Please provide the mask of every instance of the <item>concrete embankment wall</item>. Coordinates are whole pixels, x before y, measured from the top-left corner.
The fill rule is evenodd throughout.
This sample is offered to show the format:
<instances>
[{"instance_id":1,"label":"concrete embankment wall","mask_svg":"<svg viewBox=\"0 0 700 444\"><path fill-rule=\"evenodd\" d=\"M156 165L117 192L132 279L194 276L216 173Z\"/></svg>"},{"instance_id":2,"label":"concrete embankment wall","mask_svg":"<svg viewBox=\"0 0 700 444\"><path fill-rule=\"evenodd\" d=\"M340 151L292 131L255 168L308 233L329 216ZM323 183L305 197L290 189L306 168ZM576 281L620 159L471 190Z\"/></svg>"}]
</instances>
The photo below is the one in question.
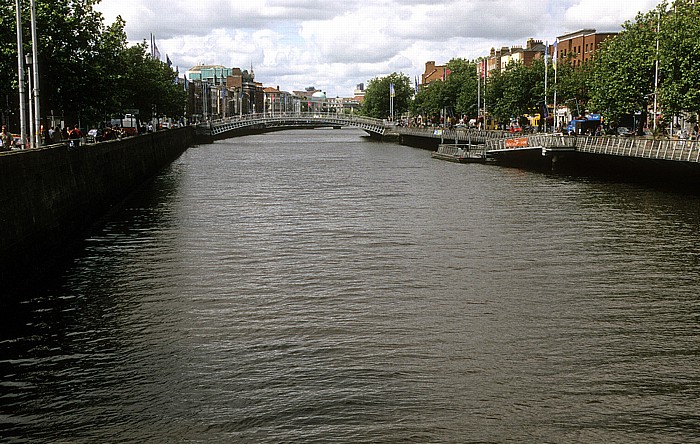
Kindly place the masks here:
<instances>
[{"instance_id":1,"label":"concrete embankment wall","mask_svg":"<svg viewBox=\"0 0 700 444\"><path fill-rule=\"evenodd\" d=\"M194 142L193 128L181 128L126 139L86 145L71 149L65 146L54 146L38 149L0 154L0 285L14 283L43 271L44 265L82 235L116 205L156 173L176 159Z\"/></svg>"}]
</instances>

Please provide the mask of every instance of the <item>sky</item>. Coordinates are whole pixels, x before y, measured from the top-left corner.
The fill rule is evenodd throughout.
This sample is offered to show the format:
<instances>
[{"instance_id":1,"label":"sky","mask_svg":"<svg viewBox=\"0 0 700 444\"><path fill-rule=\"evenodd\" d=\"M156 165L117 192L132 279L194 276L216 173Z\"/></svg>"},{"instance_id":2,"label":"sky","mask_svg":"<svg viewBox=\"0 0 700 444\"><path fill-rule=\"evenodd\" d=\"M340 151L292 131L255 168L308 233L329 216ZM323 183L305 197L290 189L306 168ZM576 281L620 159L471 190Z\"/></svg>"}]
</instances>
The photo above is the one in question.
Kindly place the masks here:
<instances>
[{"instance_id":1,"label":"sky","mask_svg":"<svg viewBox=\"0 0 700 444\"><path fill-rule=\"evenodd\" d=\"M623 22L655 7L660 0L312 0L102 0L96 7L109 25L119 14L126 22L126 33L130 42L150 41L150 34L155 35L157 46L164 60L167 55L182 76L187 69L200 64L213 64L254 70L256 81L288 91L301 90L311 86L326 92L329 97L352 97L357 84L395 72L407 75L412 82L424 72L427 60L442 65L454 58L474 59L488 54L491 48L517 45L524 46L528 37L553 43L557 36L587 28L599 31L619 31Z\"/></svg>"}]
</instances>

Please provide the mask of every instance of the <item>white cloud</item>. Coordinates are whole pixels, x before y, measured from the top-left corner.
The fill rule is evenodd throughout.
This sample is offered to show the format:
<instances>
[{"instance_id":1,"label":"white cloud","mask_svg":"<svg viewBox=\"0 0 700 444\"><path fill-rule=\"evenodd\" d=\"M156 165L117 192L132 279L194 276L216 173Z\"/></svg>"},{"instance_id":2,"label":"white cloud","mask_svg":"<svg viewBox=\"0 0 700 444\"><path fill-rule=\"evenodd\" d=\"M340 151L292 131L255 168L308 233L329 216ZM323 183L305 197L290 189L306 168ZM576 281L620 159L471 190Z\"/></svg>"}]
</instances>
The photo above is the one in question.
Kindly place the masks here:
<instances>
[{"instance_id":1,"label":"white cloud","mask_svg":"<svg viewBox=\"0 0 700 444\"><path fill-rule=\"evenodd\" d=\"M564 17L564 23L572 28L594 28L600 31L617 31L622 23L635 17L638 12L644 12L653 9L659 4L659 0L628 0L622 1L600 0L581 0L567 10Z\"/></svg>"},{"instance_id":2,"label":"white cloud","mask_svg":"<svg viewBox=\"0 0 700 444\"><path fill-rule=\"evenodd\" d=\"M652 9L660 0L629 0L622 2L603 0L451 0L432 2L425 0L345 0L341 2L321 0L202 0L104 0L97 6L110 24L118 14L126 20L128 38L135 42L148 39L154 33L161 53L168 55L181 72L199 63L217 64L248 69L252 64L258 81L288 90L300 89L312 85L325 90L331 96L350 96L356 84L394 72L402 72L411 78L422 73L427 60L444 63L455 57L471 59L487 54L491 47L523 45L529 37L553 41L555 36L585 28L595 28L601 31L618 30L623 22L634 17L637 12Z\"/></svg>"}]
</instances>

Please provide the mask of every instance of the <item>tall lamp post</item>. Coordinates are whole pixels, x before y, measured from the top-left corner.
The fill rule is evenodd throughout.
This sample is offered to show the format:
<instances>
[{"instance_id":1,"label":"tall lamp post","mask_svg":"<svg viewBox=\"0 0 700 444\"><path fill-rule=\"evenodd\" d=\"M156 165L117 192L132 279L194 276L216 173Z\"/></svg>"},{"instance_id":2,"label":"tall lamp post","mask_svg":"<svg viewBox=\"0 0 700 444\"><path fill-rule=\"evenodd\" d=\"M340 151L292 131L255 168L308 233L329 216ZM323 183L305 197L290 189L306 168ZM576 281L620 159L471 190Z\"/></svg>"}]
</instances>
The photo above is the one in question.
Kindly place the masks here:
<instances>
[{"instance_id":1,"label":"tall lamp post","mask_svg":"<svg viewBox=\"0 0 700 444\"><path fill-rule=\"evenodd\" d=\"M29 121L29 139L28 143L30 148L35 148L35 131L36 129L34 123L34 108L33 106L34 98L32 94L33 87L32 68L32 63L33 57L29 54L25 54L26 64L28 68L28 76L29 98Z\"/></svg>"},{"instance_id":2,"label":"tall lamp post","mask_svg":"<svg viewBox=\"0 0 700 444\"><path fill-rule=\"evenodd\" d=\"M36 22L36 7L35 0L30 0L31 16L32 51L33 79L34 111L35 146L40 148L42 139L41 128L40 106L39 93L39 75L38 52L38 42Z\"/></svg>"},{"instance_id":3,"label":"tall lamp post","mask_svg":"<svg viewBox=\"0 0 700 444\"><path fill-rule=\"evenodd\" d=\"M23 148L27 140L26 115L25 90L24 81L25 83L24 72L24 60L22 34L22 25L20 0L15 0L16 12L17 35L18 55L18 73L19 95L20 120L21 138L21 143Z\"/></svg>"}]
</instances>

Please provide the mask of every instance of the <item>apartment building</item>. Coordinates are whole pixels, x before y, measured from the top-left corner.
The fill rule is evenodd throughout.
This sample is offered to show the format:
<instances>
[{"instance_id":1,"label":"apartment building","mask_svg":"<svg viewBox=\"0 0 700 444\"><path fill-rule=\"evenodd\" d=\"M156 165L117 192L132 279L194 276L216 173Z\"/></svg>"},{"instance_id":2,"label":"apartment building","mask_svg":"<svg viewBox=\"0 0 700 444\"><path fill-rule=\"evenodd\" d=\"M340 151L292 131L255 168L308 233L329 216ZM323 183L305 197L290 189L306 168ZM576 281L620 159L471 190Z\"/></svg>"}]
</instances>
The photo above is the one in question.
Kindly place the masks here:
<instances>
[{"instance_id":1,"label":"apartment building","mask_svg":"<svg viewBox=\"0 0 700 444\"><path fill-rule=\"evenodd\" d=\"M597 33L595 29L584 29L557 37L557 57L559 61L569 60L573 67L579 67L583 63L591 59L601 43L617 34L612 32L604 33Z\"/></svg>"}]
</instances>

